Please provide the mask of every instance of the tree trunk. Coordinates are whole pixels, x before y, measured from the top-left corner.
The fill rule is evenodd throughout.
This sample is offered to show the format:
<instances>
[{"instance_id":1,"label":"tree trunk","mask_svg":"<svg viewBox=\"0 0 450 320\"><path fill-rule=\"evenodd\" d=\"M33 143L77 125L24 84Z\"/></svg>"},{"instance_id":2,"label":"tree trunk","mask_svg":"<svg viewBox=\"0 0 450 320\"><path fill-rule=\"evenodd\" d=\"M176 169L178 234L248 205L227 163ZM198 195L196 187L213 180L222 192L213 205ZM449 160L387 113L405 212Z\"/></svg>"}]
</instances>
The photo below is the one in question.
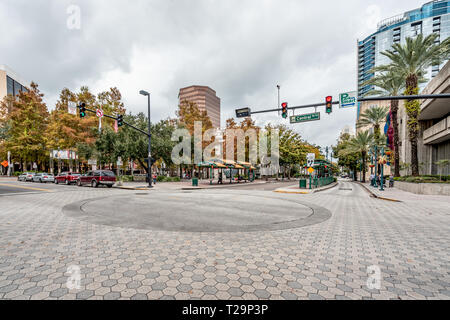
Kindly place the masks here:
<instances>
[{"instance_id":1,"label":"tree trunk","mask_svg":"<svg viewBox=\"0 0 450 320\"><path fill-rule=\"evenodd\" d=\"M399 102L396 100L391 102L392 121L393 125L394 133L394 170L395 168L394 176L396 177L400 177L400 161L399 136L398 115L398 110Z\"/></svg>"},{"instance_id":2,"label":"tree trunk","mask_svg":"<svg viewBox=\"0 0 450 320\"><path fill-rule=\"evenodd\" d=\"M408 121L409 137L411 144L411 166L412 176L419 176L418 148L417 150L419 126L418 118L420 113L420 104L418 100L409 100L405 102L405 107L408 117ZM418 94L418 77L414 74L410 74L406 79L406 90L405 95L414 95Z\"/></svg>"},{"instance_id":3,"label":"tree trunk","mask_svg":"<svg viewBox=\"0 0 450 320\"><path fill-rule=\"evenodd\" d=\"M363 176L362 180L364 180L361 182L365 183L366 181L366 155L363 151L362 155L362 159L363 161L362 168Z\"/></svg>"}]
</instances>

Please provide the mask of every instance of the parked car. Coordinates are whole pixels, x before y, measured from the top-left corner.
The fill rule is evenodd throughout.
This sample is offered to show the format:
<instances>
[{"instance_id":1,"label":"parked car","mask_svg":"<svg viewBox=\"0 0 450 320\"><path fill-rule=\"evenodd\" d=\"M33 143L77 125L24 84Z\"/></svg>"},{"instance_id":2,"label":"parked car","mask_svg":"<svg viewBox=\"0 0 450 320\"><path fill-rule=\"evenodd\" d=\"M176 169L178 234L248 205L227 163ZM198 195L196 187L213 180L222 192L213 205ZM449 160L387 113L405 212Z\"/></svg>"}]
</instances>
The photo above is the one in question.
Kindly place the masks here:
<instances>
[{"instance_id":1,"label":"parked car","mask_svg":"<svg viewBox=\"0 0 450 320\"><path fill-rule=\"evenodd\" d=\"M23 173L22 174L18 176L18 181L23 181L25 182L27 178L28 175L33 173L25 172Z\"/></svg>"},{"instance_id":2,"label":"parked car","mask_svg":"<svg viewBox=\"0 0 450 320\"><path fill-rule=\"evenodd\" d=\"M43 173L39 173L34 176L33 177L33 182L38 182L43 183L52 182L52 184L55 180L53 174Z\"/></svg>"},{"instance_id":3,"label":"parked car","mask_svg":"<svg viewBox=\"0 0 450 320\"><path fill-rule=\"evenodd\" d=\"M62 172L62 173L56 176L54 180L55 184L63 183L67 185L74 184L78 181L76 180L82 175L78 173L68 172Z\"/></svg>"},{"instance_id":4,"label":"parked car","mask_svg":"<svg viewBox=\"0 0 450 320\"><path fill-rule=\"evenodd\" d=\"M116 180L115 174L111 171L103 170L98 170L94 171L90 171L86 174L79 177L78 176L77 184L78 186L89 185L95 188L96 188L100 185L105 185L110 188L115 184Z\"/></svg>"},{"instance_id":5,"label":"parked car","mask_svg":"<svg viewBox=\"0 0 450 320\"><path fill-rule=\"evenodd\" d=\"M25 177L25 182L31 182L33 181L33 177L37 174L35 173L28 172Z\"/></svg>"}]
</instances>

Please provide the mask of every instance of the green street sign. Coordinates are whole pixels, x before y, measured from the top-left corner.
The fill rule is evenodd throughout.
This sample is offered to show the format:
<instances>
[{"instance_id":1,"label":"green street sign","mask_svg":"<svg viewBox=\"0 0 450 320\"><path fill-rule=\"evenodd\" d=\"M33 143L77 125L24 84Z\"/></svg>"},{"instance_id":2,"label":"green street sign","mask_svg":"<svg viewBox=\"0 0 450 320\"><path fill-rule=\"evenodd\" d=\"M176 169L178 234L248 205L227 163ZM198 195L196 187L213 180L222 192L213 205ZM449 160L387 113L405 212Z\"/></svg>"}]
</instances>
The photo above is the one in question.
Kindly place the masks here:
<instances>
[{"instance_id":1,"label":"green street sign","mask_svg":"<svg viewBox=\"0 0 450 320\"><path fill-rule=\"evenodd\" d=\"M314 113L301 115L293 116L290 117L290 123L293 124L307 122L312 121L316 121L320 120L320 112L316 113Z\"/></svg>"}]
</instances>

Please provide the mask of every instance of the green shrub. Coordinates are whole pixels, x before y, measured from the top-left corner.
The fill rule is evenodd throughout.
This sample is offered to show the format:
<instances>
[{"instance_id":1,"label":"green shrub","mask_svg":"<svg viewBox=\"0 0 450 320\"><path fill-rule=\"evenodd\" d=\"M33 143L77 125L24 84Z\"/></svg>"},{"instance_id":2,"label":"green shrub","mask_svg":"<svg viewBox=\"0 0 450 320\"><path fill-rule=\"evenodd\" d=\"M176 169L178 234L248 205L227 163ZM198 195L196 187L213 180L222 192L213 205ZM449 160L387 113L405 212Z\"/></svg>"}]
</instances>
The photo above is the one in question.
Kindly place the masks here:
<instances>
[{"instance_id":1,"label":"green shrub","mask_svg":"<svg viewBox=\"0 0 450 320\"><path fill-rule=\"evenodd\" d=\"M133 176L129 175L130 176L125 175L127 176L120 176L119 179L124 182L133 182L134 180Z\"/></svg>"},{"instance_id":2,"label":"green shrub","mask_svg":"<svg viewBox=\"0 0 450 320\"><path fill-rule=\"evenodd\" d=\"M14 172L14 176L16 177L20 176L23 172Z\"/></svg>"}]
</instances>

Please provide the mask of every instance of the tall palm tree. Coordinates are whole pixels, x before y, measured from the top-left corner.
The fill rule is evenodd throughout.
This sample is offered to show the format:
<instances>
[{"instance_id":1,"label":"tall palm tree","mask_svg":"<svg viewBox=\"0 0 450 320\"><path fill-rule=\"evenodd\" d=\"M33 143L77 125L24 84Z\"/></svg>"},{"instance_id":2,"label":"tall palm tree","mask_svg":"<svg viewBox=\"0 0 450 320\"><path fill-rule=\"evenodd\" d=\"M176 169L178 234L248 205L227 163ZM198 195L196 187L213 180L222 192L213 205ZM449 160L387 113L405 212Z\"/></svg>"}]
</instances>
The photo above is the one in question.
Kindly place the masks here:
<instances>
[{"instance_id":1,"label":"tall palm tree","mask_svg":"<svg viewBox=\"0 0 450 320\"><path fill-rule=\"evenodd\" d=\"M426 73L427 68L433 65L439 65L450 57L450 37L439 44L436 44L438 34L432 34L426 37L421 34L414 38L407 38L404 45L397 43L392 46L392 49L382 53L392 61L389 65L378 67L378 71L391 71L405 79L405 95L416 95L420 92L418 86L420 77ZM412 176L419 176L419 168L417 144L419 129L420 102L417 100L408 100L405 104L406 112L408 116L408 124L409 137L411 144L411 160Z\"/></svg>"},{"instance_id":2,"label":"tall palm tree","mask_svg":"<svg viewBox=\"0 0 450 320\"><path fill-rule=\"evenodd\" d=\"M375 89L369 91L366 95L375 95L398 96L404 91L405 85L404 79L396 73L391 71L387 72L380 73L373 78L367 81L364 85L371 85L375 86ZM394 132L394 159L395 177L400 177L400 163L399 140L398 114L399 100L391 100L391 107L392 121Z\"/></svg>"},{"instance_id":3,"label":"tall palm tree","mask_svg":"<svg viewBox=\"0 0 450 320\"><path fill-rule=\"evenodd\" d=\"M360 154L363 163L362 167L363 177L363 182L367 181L366 180L366 167L367 157L369 150L374 138L372 134L368 131L357 133L356 137L352 138L345 149L341 150L340 154L344 156L349 154L356 153Z\"/></svg>"},{"instance_id":4,"label":"tall palm tree","mask_svg":"<svg viewBox=\"0 0 450 320\"><path fill-rule=\"evenodd\" d=\"M376 139L380 136L381 132L380 128L382 123L386 121L386 118L389 111L389 107L380 107L376 106L368 109L363 113L361 114L360 119L357 124L358 129L359 128L367 126L373 126L374 132L374 136Z\"/></svg>"}]
</instances>

